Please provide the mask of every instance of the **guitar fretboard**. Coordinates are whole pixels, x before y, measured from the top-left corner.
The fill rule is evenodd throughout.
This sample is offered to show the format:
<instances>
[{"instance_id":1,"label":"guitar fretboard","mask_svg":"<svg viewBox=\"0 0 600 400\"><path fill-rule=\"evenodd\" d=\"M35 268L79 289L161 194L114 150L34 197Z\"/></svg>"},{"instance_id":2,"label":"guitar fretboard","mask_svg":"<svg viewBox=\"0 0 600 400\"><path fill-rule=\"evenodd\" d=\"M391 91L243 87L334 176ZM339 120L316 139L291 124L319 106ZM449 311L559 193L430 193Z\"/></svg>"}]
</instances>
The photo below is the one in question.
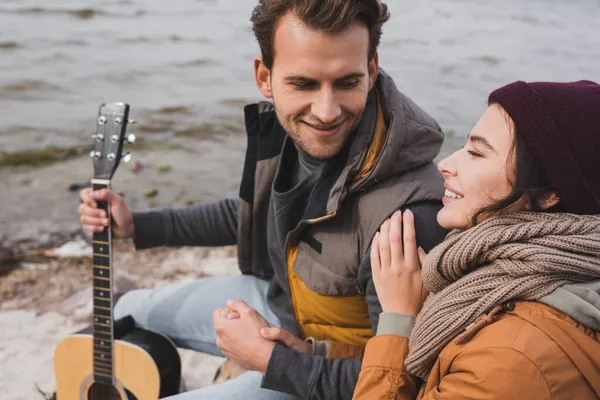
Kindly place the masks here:
<instances>
[{"instance_id":1,"label":"guitar fretboard","mask_svg":"<svg viewBox=\"0 0 600 400\"><path fill-rule=\"evenodd\" d=\"M102 232L93 233L93 329L94 351L94 377L95 381L113 384L113 306L111 248L111 229L107 228ZM110 189L110 180L92 180L92 190ZM107 203L99 200L97 209L105 211L111 225L110 211Z\"/></svg>"}]
</instances>

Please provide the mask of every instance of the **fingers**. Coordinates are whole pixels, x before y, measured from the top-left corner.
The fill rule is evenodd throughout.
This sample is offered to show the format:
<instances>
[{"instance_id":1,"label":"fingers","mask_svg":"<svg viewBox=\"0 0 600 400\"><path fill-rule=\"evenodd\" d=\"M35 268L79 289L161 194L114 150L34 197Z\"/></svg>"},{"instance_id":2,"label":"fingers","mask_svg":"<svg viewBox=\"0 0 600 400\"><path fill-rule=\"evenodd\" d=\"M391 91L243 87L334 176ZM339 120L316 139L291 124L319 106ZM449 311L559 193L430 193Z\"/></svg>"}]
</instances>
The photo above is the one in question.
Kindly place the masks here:
<instances>
[{"instance_id":1,"label":"fingers","mask_svg":"<svg viewBox=\"0 0 600 400\"><path fill-rule=\"evenodd\" d=\"M413 269L419 269L419 264L417 252L416 236L414 224L414 215L410 210L406 210L404 214L404 220L403 225L404 231L403 235L404 249L404 259L406 267Z\"/></svg>"},{"instance_id":2,"label":"fingers","mask_svg":"<svg viewBox=\"0 0 600 400\"><path fill-rule=\"evenodd\" d=\"M93 197L95 193L96 195L95 199L107 201L109 204L114 205L119 205L123 200L123 198L110 190L106 189L102 189L99 191L93 192Z\"/></svg>"},{"instance_id":3,"label":"fingers","mask_svg":"<svg viewBox=\"0 0 600 400\"><path fill-rule=\"evenodd\" d=\"M79 207L80 219L84 229L89 232L102 232L109 224L109 222L104 211L98 209L90 206L85 203L81 203Z\"/></svg>"},{"instance_id":4,"label":"fingers","mask_svg":"<svg viewBox=\"0 0 600 400\"><path fill-rule=\"evenodd\" d=\"M91 232L101 232L105 230L108 225L108 219L104 218L99 218L89 217L84 215L80 215L80 220L85 230Z\"/></svg>"},{"instance_id":5,"label":"fingers","mask_svg":"<svg viewBox=\"0 0 600 400\"><path fill-rule=\"evenodd\" d=\"M391 258L389 238L390 221L388 218L382 225L380 229L379 246L378 245L379 251L379 255L381 263L381 268L389 268L391 263Z\"/></svg>"},{"instance_id":6,"label":"fingers","mask_svg":"<svg viewBox=\"0 0 600 400\"><path fill-rule=\"evenodd\" d=\"M389 238L389 242L391 259L391 266L397 268L403 264L404 260L402 241L402 223L403 219L401 211L396 211L392 216L390 220Z\"/></svg>"},{"instance_id":7,"label":"fingers","mask_svg":"<svg viewBox=\"0 0 600 400\"><path fill-rule=\"evenodd\" d=\"M105 211L98 209L97 201L106 201L116 203L123 201L121 197L114 194L111 190L103 189L98 191L94 191L90 188L85 188L80 193L80 198L82 202L79 207L80 220L85 230L91 232L102 232L109 224L109 222Z\"/></svg>"},{"instance_id":8,"label":"fingers","mask_svg":"<svg viewBox=\"0 0 600 400\"><path fill-rule=\"evenodd\" d=\"M240 318L240 314L236 312L229 312L226 317L229 320L239 319Z\"/></svg>"},{"instance_id":9,"label":"fingers","mask_svg":"<svg viewBox=\"0 0 600 400\"><path fill-rule=\"evenodd\" d=\"M94 208L97 208L97 201L105 201L111 204L118 204L123 201L123 198L109 189L102 189L95 191L92 190L92 188L84 188L80 193L80 198L82 202Z\"/></svg>"},{"instance_id":10,"label":"fingers","mask_svg":"<svg viewBox=\"0 0 600 400\"><path fill-rule=\"evenodd\" d=\"M288 347L291 348L296 347L294 346L298 344L299 339L297 338L293 335L286 331L279 328L269 328L272 329L277 329L279 330L278 334L279 338L278 340Z\"/></svg>"},{"instance_id":11,"label":"fingers","mask_svg":"<svg viewBox=\"0 0 600 400\"><path fill-rule=\"evenodd\" d=\"M228 308L219 308L213 311L213 319L216 324L217 319L218 320L226 319L228 320L232 320L239 319L241 315L237 312L233 311Z\"/></svg>"},{"instance_id":12,"label":"fingers","mask_svg":"<svg viewBox=\"0 0 600 400\"><path fill-rule=\"evenodd\" d=\"M243 301L239 300L227 300L227 305L231 310L239 313L253 311L254 309L248 305Z\"/></svg>"},{"instance_id":13,"label":"fingers","mask_svg":"<svg viewBox=\"0 0 600 400\"><path fill-rule=\"evenodd\" d=\"M92 191L92 189L90 188L86 188L80 191L80 198L83 204L85 204L90 207L95 208L97 208L97 204L91 195Z\"/></svg>"},{"instance_id":14,"label":"fingers","mask_svg":"<svg viewBox=\"0 0 600 400\"><path fill-rule=\"evenodd\" d=\"M262 337L268 340L273 341L280 341L287 345L286 340L287 339L289 340L286 335L287 332L278 327L266 327L268 328L263 328L261 329L261 333Z\"/></svg>"},{"instance_id":15,"label":"fingers","mask_svg":"<svg viewBox=\"0 0 600 400\"><path fill-rule=\"evenodd\" d=\"M381 264L379 254L379 239L381 233L377 232L374 237L371 246L370 252L371 266L373 274L379 274L381 270Z\"/></svg>"},{"instance_id":16,"label":"fingers","mask_svg":"<svg viewBox=\"0 0 600 400\"><path fill-rule=\"evenodd\" d=\"M420 264L420 260L425 253L422 249L418 252L416 241L416 235L414 223L414 216L411 210L406 210L403 215L402 211L397 211L387 220L382 225L379 233L375 235L371 248L371 259L372 269L378 271L388 268L401 268L406 267L411 270L419 269Z\"/></svg>"},{"instance_id":17,"label":"fingers","mask_svg":"<svg viewBox=\"0 0 600 400\"><path fill-rule=\"evenodd\" d=\"M239 313L228 308L224 308L226 309L221 309L220 314L221 317L230 320L238 319L240 318L240 314Z\"/></svg>"},{"instance_id":18,"label":"fingers","mask_svg":"<svg viewBox=\"0 0 600 400\"><path fill-rule=\"evenodd\" d=\"M98 201L108 201L107 196L112 192L108 189L99 189L101 190L91 191L90 194L91 198Z\"/></svg>"},{"instance_id":19,"label":"fingers","mask_svg":"<svg viewBox=\"0 0 600 400\"><path fill-rule=\"evenodd\" d=\"M93 218L106 218L106 214L105 211L101 210L94 206L91 206L86 203L81 203L78 208L79 212L82 216L85 216Z\"/></svg>"},{"instance_id":20,"label":"fingers","mask_svg":"<svg viewBox=\"0 0 600 400\"><path fill-rule=\"evenodd\" d=\"M268 328L261 328L260 332L263 338L269 340L273 342L277 341L282 343L291 349L295 349L299 345L303 345L305 342L293 335L287 331L278 327L272 327Z\"/></svg>"}]
</instances>

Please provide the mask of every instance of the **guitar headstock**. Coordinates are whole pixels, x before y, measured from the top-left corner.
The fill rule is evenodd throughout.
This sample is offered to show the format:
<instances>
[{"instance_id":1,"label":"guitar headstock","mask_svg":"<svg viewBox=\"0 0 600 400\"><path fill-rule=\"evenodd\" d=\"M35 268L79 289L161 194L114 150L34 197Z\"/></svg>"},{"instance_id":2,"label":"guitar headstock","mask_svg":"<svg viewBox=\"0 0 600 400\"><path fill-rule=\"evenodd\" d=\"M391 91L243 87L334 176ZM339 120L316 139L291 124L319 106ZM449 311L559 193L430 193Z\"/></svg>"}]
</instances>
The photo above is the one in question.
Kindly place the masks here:
<instances>
[{"instance_id":1,"label":"guitar headstock","mask_svg":"<svg viewBox=\"0 0 600 400\"><path fill-rule=\"evenodd\" d=\"M96 120L96 131L93 136L94 142L94 150L89 154L93 158L94 174L94 179L99 179L110 180L114 174L121 160L128 162L131 158L131 153L128 152L123 154L123 142L135 143L135 135L131 133L127 134L127 124L135 122L128 119L130 106L124 103L102 103L99 108L98 116Z\"/></svg>"}]
</instances>

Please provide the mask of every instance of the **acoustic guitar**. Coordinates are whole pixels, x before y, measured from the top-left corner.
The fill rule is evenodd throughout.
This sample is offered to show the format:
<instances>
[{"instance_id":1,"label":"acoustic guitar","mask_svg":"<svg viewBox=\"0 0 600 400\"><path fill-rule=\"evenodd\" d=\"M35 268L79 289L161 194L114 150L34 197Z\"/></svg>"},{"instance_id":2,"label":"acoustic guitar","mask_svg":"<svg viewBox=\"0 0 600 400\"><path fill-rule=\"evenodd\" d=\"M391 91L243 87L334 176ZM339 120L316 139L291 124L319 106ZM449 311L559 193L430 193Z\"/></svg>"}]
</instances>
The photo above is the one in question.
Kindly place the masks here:
<instances>
[{"instance_id":1,"label":"acoustic guitar","mask_svg":"<svg viewBox=\"0 0 600 400\"><path fill-rule=\"evenodd\" d=\"M114 322L113 317L113 295L112 240L111 229L107 228L102 232L93 234L93 320L90 326L62 340L55 350L54 363L57 400L153 400L178 393L181 373L181 362L175 346L166 336L136 327L130 315ZM136 135L126 133L129 120L129 105L122 103L100 104L94 137L94 149L90 155L93 159L94 177L91 182L94 190L107 189L111 187L111 180L121 160L128 162L132 153L123 154L123 145L125 140L133 144ZM105 202L98 202L98 207L105 211L110 222L110 206Z\"/></svg>"}]
</instances>

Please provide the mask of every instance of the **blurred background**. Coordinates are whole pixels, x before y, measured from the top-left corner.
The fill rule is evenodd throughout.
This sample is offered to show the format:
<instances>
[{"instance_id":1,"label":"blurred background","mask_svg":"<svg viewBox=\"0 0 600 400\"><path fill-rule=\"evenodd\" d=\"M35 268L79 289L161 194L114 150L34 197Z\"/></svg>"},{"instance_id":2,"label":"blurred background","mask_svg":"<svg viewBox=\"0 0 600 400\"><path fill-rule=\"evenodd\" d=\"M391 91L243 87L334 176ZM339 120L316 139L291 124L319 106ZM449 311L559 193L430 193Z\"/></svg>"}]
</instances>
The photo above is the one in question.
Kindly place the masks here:
<instances>
[{"instance_id":1,"label":"blurred background","mask_svg":"<svg viewBox=\"0 0 600 400\"><path fill-rule=\"evenodd\" d=\"M5 385L10 398L39 398L35 384L50 392L52 387L51 350L64 335L86 321L89 303L89 257L86 236L80 231L77 210L79 189L92 177L92 164L88 156L98 106L100 102L121 101L131 104L131 116L141 122L129 128L140 140L128 149L133 152L133 162L122 166L112 182L116 191L123 192L130 207L139 210L151 207L184 206L237 194L245 146L242 106L262 98L254 85L252 61L259 52L248 20L257 0L0 0L0 327L0 389ZM433 116L447 133L442 154L458 149L484 109L489 91L512 81L568 81L584 79L600 81L600 2L596 0L441 0L413 1L387 0L392 19L385 25L380 50L380 66L394 78L399 88ZM234 249L179 249L132 253L130 243L121 243L114 261L124 279L121 290L137 286L155 286L165 282L235 271ZM11 367L11 362L38 353L37 368L25 372ZM198 387L210 381L209 373L193 382Z\"/></svg>"}]
</instances>

